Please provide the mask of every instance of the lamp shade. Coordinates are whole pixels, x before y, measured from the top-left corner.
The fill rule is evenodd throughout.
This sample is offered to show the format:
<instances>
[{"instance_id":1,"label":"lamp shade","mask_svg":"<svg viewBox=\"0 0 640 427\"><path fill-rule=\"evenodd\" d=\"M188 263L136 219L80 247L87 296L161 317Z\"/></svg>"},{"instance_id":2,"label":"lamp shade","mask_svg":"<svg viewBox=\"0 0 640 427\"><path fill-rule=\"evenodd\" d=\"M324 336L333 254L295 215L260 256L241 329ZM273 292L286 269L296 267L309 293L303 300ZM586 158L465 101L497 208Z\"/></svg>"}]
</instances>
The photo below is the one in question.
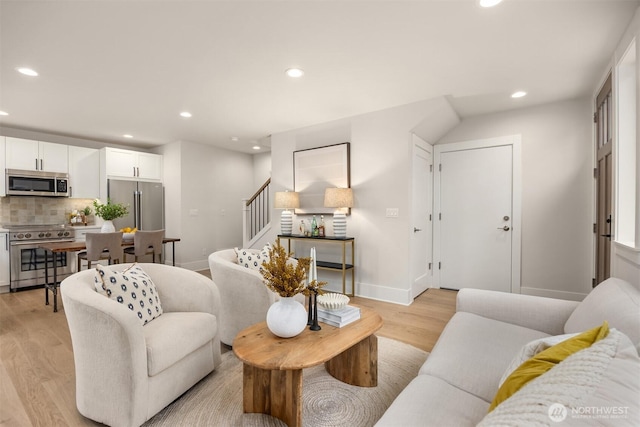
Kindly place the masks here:
<instances>
[{"instance_id":1,"label":"lamp shade","mask_svg":"<svg viewBox=\"0 0 640 427\"><path fill-rule=\"evenodd\" d=\"M324 198L324 207L337 208L349 208L353 207L353 193L351 188L326 188Z\"/></svg>"},{"instance_id":2,"label":"lamp shade","mask_svg":"<svg viewBox=\"0 0 640 427\"><path fill-rule=\"evenodd\" d=\"M275 195L274 207L277 209L294 209L300 207L299 193L295 192L290 192L276 192Z\"/></svg>"}]
</instances>

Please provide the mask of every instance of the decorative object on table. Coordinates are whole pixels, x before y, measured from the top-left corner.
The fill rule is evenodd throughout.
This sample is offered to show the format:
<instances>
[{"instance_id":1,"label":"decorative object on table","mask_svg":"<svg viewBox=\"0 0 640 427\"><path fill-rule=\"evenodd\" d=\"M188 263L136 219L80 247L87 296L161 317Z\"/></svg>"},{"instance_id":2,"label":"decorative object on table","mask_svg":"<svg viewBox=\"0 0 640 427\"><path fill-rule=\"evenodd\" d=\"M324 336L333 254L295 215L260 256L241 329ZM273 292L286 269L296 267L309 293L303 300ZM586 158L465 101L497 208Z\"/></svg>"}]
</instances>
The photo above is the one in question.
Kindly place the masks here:
<instances>
[{"instance_id":1,"label":"decorative object on table","mask_svg":"<svg viewBox=\"0 0 640 427\"><path fill-rule=\"evenodd\" d=\"M335 311L339 311L346 307L350 300L348 296L339 293L331 293L327 293L320 296L319 303L324 310L330 312Z\"/></svg>"},{"instance_id":2,"label":"decorative object on table","mask_svg":"<svg viewBox=\"0 0 640 427\"><path fill-rule=\"evenodd\" d=\"M315 214L313 215L311 226L311 236L313 237L317 237L319 236L318 225Z\"/></svg>"},{"instance_id":3,"label":"decorative object on table","mask_svg":"<svg viewBox=\"0 0 640 427\"><path fill-rule=\"evenodd\" d=\"M316 250L314 246L310 252L309 283L307 289L308 299L309 297L308 318L307 325L310 325L310 330L315 331L321 330L318 320L317 302L318 296L324 294L324 292L321 288L328 283L326 282L317 282Z\"/></svg>"},{"instance_id":4,"label":"decorative object on table","mask_svg":"<svg viewBox=\"0 0 640 427\"><path fill-rule=\"evenodd\" d=\"M281 338L289 338L297 335L303 331L307 323L307 314L303 305L293 299L297 293L309 293L306 285L307 273L310 263L310 258L299 258L296 262L290 258L291 254L287 253L278 240L271 248L268 261L264 261L260 272L263 277L263 281L268 288L279 295L281 299L270 306L267 312L266 322L270 331Z\"/></svg>"},{"instance_id":5,"label":"decorative object on table","mask_svg":"<svg viewBox=\"0 0 640 427\"><path fill-rule=\"evenodd\" d=\"M321 237L325 237L325 233L326 227L325 229L324 215L321 215L320 226L319 224L318 231L318 236Z\"/></svg>"},{"instance_id":6,"label":"decorative object on table","mask_svg":"<svg viewBox=\"0 0 640 427\"><path fill-rule=\"evenodd\" d=\"M353 193L351 188L328 188L325 190L324 205L326 207L336 208L333 217L333 232L335 237L343 238L346 237L346 216L345 211L349 208L353 207Z\"/></svg>"},{"instance_id":7,"label":"decorative object on table","mask_svg":"<svg viewBox=\"0 0 640 427\"><path fill-rule=\"evenodd\" d=\"M87 206L85 208L81 210L81 215L83 224L86 226L88 223L88 218L92 213L91 207Z\"/></svg>"},{"instance_id":8,"label":"decorative object on table","mask_svg":"<svg viewBox=\"0 0 640 427\"><path fill-rule=\"evenodd\" d=\"M100 232L115 232L115 227L112 220L128 215L128 207L121 203L112 203L108 197L106 204L102 204L98 198L93 201L96 216L102 218L104 221Z\"/></svg>"},{"instance_id":9,"label":"decorative object on table","mask_svg":"<svg viewBox=\"0 0 640 427\"><path fill-rule=\"evenodd\" d=\"M118 230L122 232L123 232L123 240L133 240L135 234L137 230L137 227L132 228L130 227L125 227Z\"/></svg>"},{"instance_id":10,"label":"decorative object on table","mask_svg":"<svg viewBox=\"0 0 640 427\"><path fill-rule=\"evenodd\" d=\"M318 320L329 325L340 328L358 320L361 317L360 308L348 305L339 310L327 310L321 307L318 310Z\"/></svg>"},{"instance_id":11,"label":"decorative object on table","mask_svg":"<svg viewBox=\"0 0 640 427\"><path fill-rule=\"evenodd\" d=\"M69 216L69 221L72 226L78 225L82 223L82 220L81 215L78 210L74 209L75 210L72 210Z\"/></svg>"},{"instance_id":12,"label":"decorative object on table","mask_svg":"<svg viewBox=\"0 0 640 427\"><path fill-rule=\"evenodd\" d=\"M286 235L291 235L293 223L293 214L289 209L299 208L300 205L298 193L286 191L284 192L276 192L275 195L274 207L277 209L284 209L281 215L281 234Z\"/></svg>"}]
</instances>

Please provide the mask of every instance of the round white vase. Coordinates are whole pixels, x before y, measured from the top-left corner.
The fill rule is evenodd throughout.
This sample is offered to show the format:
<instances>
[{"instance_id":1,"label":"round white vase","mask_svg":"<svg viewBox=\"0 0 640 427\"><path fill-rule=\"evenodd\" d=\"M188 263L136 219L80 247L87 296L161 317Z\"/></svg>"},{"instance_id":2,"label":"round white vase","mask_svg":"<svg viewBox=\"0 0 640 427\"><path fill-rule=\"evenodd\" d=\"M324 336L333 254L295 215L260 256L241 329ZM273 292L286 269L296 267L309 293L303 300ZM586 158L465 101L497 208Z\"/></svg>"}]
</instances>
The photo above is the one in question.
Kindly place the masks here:
<instances>
[{"instance_id":1,"label":"round white vase","mask_svg":"<svg viewBox=\"0 0 640 427\"><path fill-rule=\"evenodd\" d=\"M104 233L115 232L115 227L112 220L105 220L101 228L101 232Z\"/></svg>"},{"instance_id":2,"label":"round white vase","mask_svg":"<svg viewBox=\"0 0 640 427\"><path fill-rule=\"evenodd\" d=\"M292 297L283 297L270 306L267 313L266 322L269 329L274 335L283 338L288 338L293 337L301 333L307 325L308 316L304 306Z\"/></svg>"}]
</instances>

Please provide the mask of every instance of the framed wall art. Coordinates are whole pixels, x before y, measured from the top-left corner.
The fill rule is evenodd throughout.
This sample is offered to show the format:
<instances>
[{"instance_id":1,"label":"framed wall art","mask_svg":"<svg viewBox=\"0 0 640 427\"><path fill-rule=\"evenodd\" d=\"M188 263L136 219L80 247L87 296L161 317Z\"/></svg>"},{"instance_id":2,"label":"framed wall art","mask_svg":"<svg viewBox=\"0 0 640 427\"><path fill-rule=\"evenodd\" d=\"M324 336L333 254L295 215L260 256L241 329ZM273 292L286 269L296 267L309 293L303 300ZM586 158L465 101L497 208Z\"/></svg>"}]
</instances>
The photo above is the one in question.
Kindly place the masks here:
<instances>
[{"instance_id":1,"label":"framed wall art","mask_svg":"<svg viewBox=\"0 0 640 427\"><path fill-rule=\"evenodd\" d=\"M303 150L293 151L294 177L294 191L299 192L300 207L295 210L295 214L333 214L334 208L324 208L324 191L328 187L350 188L350 142L338 144Z\"/></svg>"}]
</instances>

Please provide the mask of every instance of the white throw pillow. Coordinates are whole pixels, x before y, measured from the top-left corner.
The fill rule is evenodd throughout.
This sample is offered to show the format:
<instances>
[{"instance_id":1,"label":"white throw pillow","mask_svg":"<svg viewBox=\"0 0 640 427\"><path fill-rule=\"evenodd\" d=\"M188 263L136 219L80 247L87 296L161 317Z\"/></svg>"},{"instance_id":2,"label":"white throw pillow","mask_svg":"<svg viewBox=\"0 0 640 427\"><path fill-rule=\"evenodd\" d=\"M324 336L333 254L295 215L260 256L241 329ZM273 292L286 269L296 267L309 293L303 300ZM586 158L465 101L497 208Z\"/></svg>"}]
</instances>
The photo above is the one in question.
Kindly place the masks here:
<instances>
[{"instance_id":1,"label":"white throw pillow","mask_svg":"<svg viewBox=\"0 0 640 427\"><path fill-rule=\"evenodd\" d=\"M629 338L615 329L610 329L609 334L589 347L573 354L545 373L529 382L513 395L499 405L479 423L477 427L544 425L548 426L557 425L579 426L590 425L637 425L637 417L640 410L639 400L640 394L640 358Z\"/></svg>"},{"instance_id":2,"label":"white throw pillow","mask_svg":"<svg viewBox=\"0 0 640 427\"><path fill-rule=\"evenodd\" d=\"M539 353L551 347L579 334L577 332L573 334L566 334L541 338L528 343L521 348L518 354L514 357L502 376L499 383L499 388L506 380L521 364L530 359Z\"/></svg>"},{"instance_id":3,"label":"white throw pillow","mask_svg":"<svg viewBox=\"0 0 640 427\"><path fill-rule=\"evenodd\" d=\"M95 278L96 288L100 287L99 292L113 300L127 307L136 315L143 325L160 316L163 312L158 293L155 285L148 274L139 266L136 264L121 272L113 271L109 267L98 264L96 268L96 273Z\"/></svg>"},{"instance_id":4,"label":"white throw pillow","mask_svg":"<svg viewBox=\"0 0 640 427\"><path fill-rule=\"evenodd\" d=\"M248 249L242 249L234 248L238 258L238 264L245 267L260 272L262 269L262 262L269 262L270 256L271 244L267 243L260 252L256 252L252 250Z\"/></svg>"}]
</instances>

